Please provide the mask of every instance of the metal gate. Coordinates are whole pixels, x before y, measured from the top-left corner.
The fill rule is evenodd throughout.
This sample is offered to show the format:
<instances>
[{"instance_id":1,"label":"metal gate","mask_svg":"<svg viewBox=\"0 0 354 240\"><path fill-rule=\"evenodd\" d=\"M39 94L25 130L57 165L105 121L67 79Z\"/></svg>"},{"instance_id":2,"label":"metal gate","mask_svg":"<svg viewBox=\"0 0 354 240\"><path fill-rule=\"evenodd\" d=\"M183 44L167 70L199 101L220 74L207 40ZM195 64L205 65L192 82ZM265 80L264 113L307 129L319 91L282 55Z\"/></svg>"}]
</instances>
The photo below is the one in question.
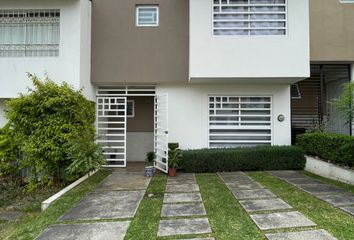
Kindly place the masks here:
<instances>
[{"instance_id":1,"label":"metal gate","mask_svg":"<svg viewBox=\"0 0 354 240\"><path fill-rule=\"evenodd\" d=\"M163 94L155 96L154 119L154 149L156 156L154 167L166 173L168 172L168 94Z\"/></svg>"},{"instance_id":2,"label":"metal gate","mask_svg":"<svg viewBox=\"0 0 354 240\"><path fill-rule=\"evenodd\" d=\"M126 167L126 119L127 97L97 97L97 134L99 139L96 141L102 146L103 152L107 161L106 167Z\"/></svg>"}]
</instances>

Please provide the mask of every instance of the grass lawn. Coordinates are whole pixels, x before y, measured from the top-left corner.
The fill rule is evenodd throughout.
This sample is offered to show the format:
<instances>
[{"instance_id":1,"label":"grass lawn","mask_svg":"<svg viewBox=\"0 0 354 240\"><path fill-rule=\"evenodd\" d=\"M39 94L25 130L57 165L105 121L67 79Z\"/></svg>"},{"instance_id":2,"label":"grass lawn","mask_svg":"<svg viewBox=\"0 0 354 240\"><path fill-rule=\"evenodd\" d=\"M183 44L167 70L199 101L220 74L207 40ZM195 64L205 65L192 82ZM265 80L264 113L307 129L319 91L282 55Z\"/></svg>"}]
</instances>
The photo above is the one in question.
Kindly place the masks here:
<instances>
[{"instance_id":1,"label":"grass lawn","mask_svg":"<svg viewBox=\"0 0 354 240\"><path fill-rule=\"evenodd\" d=\"M13 224L6 232L6 234L1 234L1 239L28 240L35 238L38 234L51 224L55 223L58 218L62 215L76 203L84 196L89 192L95 188L102 180L110 174L110 171L105 170L101 170L79 185L64 195L44 212L41 212L37 206L37 211L32 212L32 210L19 219L13 223ZM37 202L36 205L40 206L40 202Z\"/></svg>"},{"instance_id":2,"label":"grass lawn","mask_svg":"<svg viewBox=\"0 0 354 240\"><path fill-rule=\"evenodd\" d=\"M156 174L152 179L149 185L145 195L139 206L137 212L128 229L125 239L135 240L152 239L157 239L156 235L157 235L158 228L160 217L160 213L163 202L163 198L166 184L166 175L162 174ZM152 197L148 197L149 193L154 195Z\"/></svg>"},{"instance_id":3,"label":"grass lawn","mask_svg":"<svg viewBox=\"0 0 354 240\"><path fill-rule=\"evenodd\" d=\"M196 177L199 185L203 200L212 229L214 237L219 240L229 240L233 239L256 240L265 239L264 235L260 231L232 194L216 174L197 174Z\"/></svg>"},{"instance_id":4,"label":"grass lawn","mask_svg":"<svg viewBox=\"0 0 354 240\"><path fill-rule=\"evenodd\" d=\"M354 233L354 218L348 214L336 208L335 208L321 200L295 187L264 172L251 172L247 174L274 193L292 206L317 224L317 229L324 229L340 240L346 240L353 239ZM336 185L341 185L343 184L336 183Z\"/></svg>"}]
</instances>

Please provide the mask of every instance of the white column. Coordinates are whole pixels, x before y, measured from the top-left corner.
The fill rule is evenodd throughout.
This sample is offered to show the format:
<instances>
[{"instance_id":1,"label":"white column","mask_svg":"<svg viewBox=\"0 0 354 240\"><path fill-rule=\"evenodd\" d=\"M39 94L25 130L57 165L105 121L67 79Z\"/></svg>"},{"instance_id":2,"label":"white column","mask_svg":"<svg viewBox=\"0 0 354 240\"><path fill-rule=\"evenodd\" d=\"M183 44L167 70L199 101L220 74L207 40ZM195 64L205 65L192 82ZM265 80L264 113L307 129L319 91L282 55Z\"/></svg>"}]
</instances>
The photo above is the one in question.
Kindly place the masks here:
<instances>
[{"instance_id":1,"label":"white column","mask_svg":"<svg viewBox=\"0 0 354 240\"><path fill-rule=\"evenodd\" d=\"M351 82L354 82L354 63L352 63L351 66ZM354 120L352 123L352 136L354 136Z\"/></svg>"},{"instance_id":2,"label":"white column","mask_svg":"<svg viewBox=\"0 0 354 240\"><path fill-rule=\"evenodd\" d=\"M4 107L4 103L5 99L1 99L0 97L0 128L4 126L5 125L7 121L5 116Z\"/></svg>"}]
</instances>

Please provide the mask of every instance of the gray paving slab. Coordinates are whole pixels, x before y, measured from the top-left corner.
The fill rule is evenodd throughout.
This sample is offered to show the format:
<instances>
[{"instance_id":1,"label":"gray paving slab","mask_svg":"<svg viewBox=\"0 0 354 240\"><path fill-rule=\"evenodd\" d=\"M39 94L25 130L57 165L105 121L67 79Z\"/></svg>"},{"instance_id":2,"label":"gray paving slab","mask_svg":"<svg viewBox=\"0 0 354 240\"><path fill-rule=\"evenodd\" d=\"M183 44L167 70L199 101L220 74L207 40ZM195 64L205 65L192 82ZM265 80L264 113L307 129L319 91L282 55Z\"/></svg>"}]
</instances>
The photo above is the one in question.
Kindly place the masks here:
<instances>
[{"instance_id":1,"label":"gray paving slab","mask_svg":"<svg viewBox=\"0 0 354 240\"><path fill-rule=\"evenodd\" d=\"M85 220L108 219L133 218L135 214L140 202L144 195L145 190L139 190L137 191L111 191L93 192L89 194L85 197L74 207L61 217L60 220Z\"/></svg>"},{"instance_id":2,"label":"gray paving slab","mask_svg":"<svg viewBox=\"0 0 354 240\"><path fill-rule=\"evenodd\" d=\"M325 184L313 184L309 185L300 185L299 188L311 194L316 195L327 194L332 193L330 194L339 193L345 193L345 191L344 190L331 185Z\"/></svg>"},{"instance_id":3,"label":"gray paving slab","mask_svg":"<svg viewBox=\"0 0 354 240\"><path fill-rule=\"evenodd\" d=\"M266 189L245 190L234 189L230 188L230 190L234 195L237 199L247 199L266 198L272 198L276 197L273 193Z\"/></svg>"},{"instance_id":4,"label":"gray paving slab","mask_svg":"<svg viewBox=\"0 0 354 240\"><path fill-rule=\"evenodd\" d=\"M167 182L168 186L170 184L174 185L179 184L196 184L196 182L195 175L190 173L181 173L183 174L179 174L175 177L168 177Z\"/></svg>"},{"instance_id":5,"label":"gray paving slab","mask_svg":"<svg viewBox=\"0 0 354 240\"><path fill-rule=\"evenodd\" d=\"M36 239L37 240L92 240L123 240L128 228L130 223L128 220L124 222L109 222L91 223L71 224L67 224L53 225L44 230Z\"/></svg>"},{"instance_id":6,"label":"gray paving slab","mask_svg":"<svg viewBox=\"0 0 354 240\"><path fill-rule=\"evenodd\" d=\"M219 176L222 180L223 181L226 183L238 182L239 183L248 183L253 182L253 180L247 176L241 175L237 175L227 174L225 175L219 174Z\"/></svg>"},{"instance_id":7,"label":"gray paving slab","mask_svg":"<svg viewBox=\"0 0 354 240\"><path fill-rule=\"evenodd\" d=\"M184 193L195 192L199 192L199 186L196 184L180 184L176 185L166 185L166 189L165 192L168 193Z\"/></svg>"},{"instance_id":8,"label":"gray paving slab","mask_svg":"<svg viewBox=\"0 0 354 240\"><path fill-rule=\"evenodd\" d=\"M346 194L340 194L332 195L334 194L321 195L317 195L317 197L326 202L336 207L342 206L353 205L354 205L354 194L348 193Z\"/></svg>"},{"instance_id":9,"label":"gray paving slab","mask_svg":"<svg viewBox=\"0 0 354 240\"><path fill-rule=\"evenodd\" d=\"M336 240L336 238L332 236L327 232L324 230L310 230L308 231L293 232L285 233L266 234L267 239L270 240Z\"/></svg>"},{"instance_id":10,"label":"gray paving slab","mask_svg":"<svg viewBox=\"0 0 354 240\"><path fill-rule=\"evenodd\" d=\"M210 233L212 232L207 218L193 218L189 219L183 219L165 220L161 220L159 225L158 234L159 237L166 236L184 235L199 234L205 234Z\"/></svg>"},{"instance_id":11,"label":"gray paving slab","mask_svg":"<svg viewBox=\"0 0 354 240\"><path fill-rule=\"evenodd\" d=\"M284 212L265 214L261 214L249 215L252 219L261 230L268 230L273 229L288 228L305 227L316 226L316 224L304 216L304 215L297 211L293 211L295 212Z\"/></svg>"},{"instance_id":12,"label":"gray paving slab","mask_svg":"<svg viewBox=\"0 0 354 240\"><path fill-rule=\"evenodd\" d=\"M232 182L234 183L225 183L225 184L228 188L237 189L245 189L243 190L252 189L260 189L265 188L262 185L257 182L242 183L238 183Z\"/></svg>"},{"instance_id":13,"label":"gray paving slab","mask_svg":"<svg viewBox=\"0 0 354 240\"><path fill-rule=\"evenodd\" d=\"M339 208L346 212L352 215L353 217L354 215L354 206L348 206L344 207L341 207Z\"/></svg>"},{"instance_id":14,"label":"gray paving slab","mask_svg":"<svg viewBox=\"0 0 354 240\"><path fill-rule=\"evenodd\" d=\"M291 209L292 207L288 204L282 200L278 198L273 198L275 199L265 199L245 200L241 200L240 203L245 209L248 212L259 211L278 210L287 209Z\"/></svg>"},{"instance_id":15,"label":"gray paving slab","mask_svg":"<svg viewBox=\"0 0 354 240\"><path fill-rule=\"evenodd\" d=\"M306 177L307 178L300 178L290 179L286 179L286 181L292 184L296 185L300 185L317 184L323 184L323 182L319 181L318 180Z\"/></svg>"},{"instance_id":16,"label":"gray paving slab","mask_svg":"<svg viewBox=\"0 0 354 240\"><path fill-rule=\"evenodd\" d=\"M167 193L164 195L164 199L163 202L166 203L175 203L194 202L201 202L202 200L201 194L196 192L192 193Z\"/></svg>"},{"instance_id":17,"label":"gray paving slab","mask_svg":"<svg viewBox=\"0 0 354 240\"><path fill-rule=\"evenodd\" d=\"M5 212L0 212L0 220L9 221L13 221L17 219L22 216L22 212L18 211L7 211Z\"/></svg>"},{"instance_id":18,"label":"gray paving slab","mask_svg":"<svg viewBox=\"0 0 354 240\"><path fill-rule=\"evenodd\" d=\"M206 212L203 204L201 203L184 203L182 204L163 204L161 211L161 217L174 217L191 216L202 215L206 215Z\"/></svg>"},{"instance_id":19,"label":"gray paving slab","mask_svg":"<svg viewBox=\"0 0 354 240\"><path fill-rule=\"evenodd\" d=\"M287 171L267 171L273 175L278 177L282 179L291 179L302 178L306 178L306 176L295 171L289 170L290 171L286 170Z\"/></svg>"},{"instance_id":20,"label":"gray paving slab","mask_svg":"<svg viewBox=\"0 0 354 240\"><path fill-rule=\"evenodd\" d=\"M150 182L151 178L145 177L143 173L132 173L114 172L105 179L95 190L96 191L109 190L146 190Z\"/></svg>"}]
</instances>

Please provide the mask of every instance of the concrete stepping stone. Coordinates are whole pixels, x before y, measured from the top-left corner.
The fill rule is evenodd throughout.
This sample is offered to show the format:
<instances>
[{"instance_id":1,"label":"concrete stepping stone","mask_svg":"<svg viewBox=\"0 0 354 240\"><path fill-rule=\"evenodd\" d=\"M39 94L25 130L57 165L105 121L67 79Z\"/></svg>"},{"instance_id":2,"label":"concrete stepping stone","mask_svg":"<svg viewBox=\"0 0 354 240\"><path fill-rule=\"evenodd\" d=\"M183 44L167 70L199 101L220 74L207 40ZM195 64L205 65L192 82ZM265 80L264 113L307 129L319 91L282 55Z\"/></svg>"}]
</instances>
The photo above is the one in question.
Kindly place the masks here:
<instances>
[{"instance_id":1,"label":"concrete stepping stone","mask_svg":"<svg viewBox=\"0 0 354 240\"><path fill-rule=\"evenodd\" d=\"M180 240L215 240L215 238L193 238L191 239L177 239Z\"/></svg>"},{"instance_id":2,"label":"concrete stepping stone","mask_svg":"<svg viewBox=\"0 0 354 240\"><path fill-rule=\"evenodd\" d=\"M230 175L232 174L223 175L219 174L219 176L222 180L223 181L226 183L231 183L235 182L242 183L249 183L254 181L247 176L239 175Z\"/></svg>"},{"instance_id":3,"label":"concrete stepping stone","mask_svg":"<svg viewBox=\"0 0 354 240\"><path fill-rule=\"evenodd\" d=\"M109 190L146 190L151 180L151 178L146 177L141 173L124 173L114 172L106 178L95 190L96 191Z\"/></svg>"},{"instance_id":4,"label":"concrete stepping stone","mask_svg":"<svg viewBox=\"0 0 354 240\"><path fill-rule=\"evenodd\" d=\"M165 220L161 220L159 225L158 234L159 237L168 236L182 235L203 234L211 233L212 232L207 218L193 218L191 219L183 219Z\"/></svg>"},{"instance_id":5,"label":"concrete stepping stone","mask_svg":"<svg viewBox=\"0 0 354 240\"><path fill-rule=\"evenodd\" d=\"M339 188L335 187L331 185L323 184L315 184L311 185L302 185L298 187L307 192L314 195L316 195L334 193L345 193L345 191Z\"/></svg>"},{"instance_id":6,"label":"concrete stepping stone","mask_svg":"<svg viewBox=\"0 0 354 240\"><path fill-rule=\"evenodd\" d=\"M275 199L266 199L246 200L241 200L240 203L243 206L247 212L260 211L276 210L287 209L291 209L292 207L288 204L282 200L278 198L273 198Z\"/></svg>"},{"instance_id":7,"label":"concrete stepping stone","mask_svg":"<svg viewBox=\"0 0 354 240\"><path fill-rule=\"evenodd\" d=\"M276 197L273 193L266 189L245 190L231 189L229 190L234 194L234 196L238 199L246 199L265 198L272 198Z\"/></svg>"},{"instance_id":8,"label":"concrete stepping stone","mask_svg":"<svg viewBox=\"0 0 354 240\"><path fill-rule=\"evenodd\" d=\"M306 178L306 176L295 171L289 170L290 171L285 170L287 171L268 171L268 172L277 177L283 179L291 179L302 178Z\"/></svg>"},{"instance_id":9,"label":"concrete stepping stone","mask_svg":"<svg viewBox=\"0 0 354 240\"><path fill-rule=\"evenodd\" d=\"M354 194L350 194L348 193L346 194L341 194L335 195L331 194L325 195L317 195L318 198L336 207L342 206L353 205L354 205Z\"/></svg>"},{"instance_id":10,"label":"concrete stepping stone","mask_svg":"<svg viewBox=\"0 0 354 240\"><path fill-rule=\"evenodd\" d=\"M71 224L67 224L53 225L44 230L36 239L37 240L92 240L123 240L128 228L130 223L128 220L124 222L109 222L91 223Z\"/></svg>"},{"instance_id":11,"label":"concrete stepping stone","mask_svg":"<svg viewBox=\"0 0 354 240\"><path fill-rule=\"evenodd\" d=\"M161 213L161 217L176 217L189 216L202 215L206 215L206 212L203 204L201 203L186 203L182 204L165 204L162 206Z\"/></svg>"},{"instance_id":12,"label":"concrete stepping stone","mask_svg":"<svg viewBox=\"0 0 354 240\"><path fill-rule=\"evenodd\" d=\"M233 182L235 183L225 183L225 184L228 188L244 190L251 189L263 189L264 187L260 184L256 182L242 183L237 183Z\"/></svg>"},{"instance_id":13,"label":"concrete stepping stone","mask_svg":"<svg viewBox=\"0 0 354 240\"><path fill-rule=\"evenodd\" d=\"M197 184L196 179L194 174L185 173L183 174L179 174L175 177L168 177L167 182L168 185L188 184Z\"/></svg>"},{"instance_id":14,"label":"concrete stepping stone","mask_svg":"<svg viewBox=\"0 0 354 240\"><path fill-rule=\"evenodd\" d=\"M323 184L323 182L313 179L309 178L297 178L293 179L287 179L286 181L290 183L290 184L297 185L306 185L311 184L309 185L318 184Z\"/></svg>"},{"instance_id":15,"label":"concrete stepping stone","mask_svg":"<svg viewBox=\"0 0 354 240\"><path fill-rule=\"evenodd\" d=\"M354 215L354 206L348 206L347 207L343 207L339 208L346 212L352 215L353 217Z\"/></svg>"},{"instance_id":16,"label":"concrete stepping stone","mask_svg":"<svg viewBox=\"0 0 354 240\"><path fill-rule=\"evenodd\" d=\"M308 231L294 232L284 233L266 234L267 239L270 240L336 240L336 238L332 236L327 232L324 230L310 230Z\"/></svg>"},{"instance_id":17,"label":"concrete stepping stone","mask_svg":"<svg viewBox=\"0 0 354 240\"><path fill-rule=\"evenodd\" d=\"M166 189L165 192L168 193L176 193L180 192L180 193L199 192L199 186L196 184L180 184L178 185L166 185Z\"/></svg>"},{"instance_id":18,"label":"concrete stepping stone","mask_svg":"<svg viewBox=\"0 0 354 240\"><path fill-rule=\"evenodd\" d=\"M74 207L61 217L60 220L87 220L108 219L133 218L136 212L140 202L144 195L144 189L139 191L111 191L93 192L89 194L85 197Z\"/></svg>"},{"instance_id":19,"label":"concrete stepping stone","mask_svg":"<svg viewBox=\"0 0 354 240\"><path fill-rule=\"evenodd\" d=\"M176 203L195 202L202 202L202 198L200 193L194 192L196 193L166 193L164 196L163 204L164 203Z\"/></svg>"},{"instance_id":20,"label":"concrete stepping stone","mask_svg":"<svg viewBox=\"0 0 354 240\"><path fill-rule=\"evenodd\" d=\"M284 212L265 214L260 214L250 215L250 216L257 226L262 230L278 229L282 228L286 228L305 227L316 226L316 224L304 216L304 215L297 211L293 211L295 212Z\"/></svg>"},{"instance_id":21,"label":"concrete stepping stone","mask_svg":"<svg viewBox=\"0 0 354 240\"><path fill-rule=\"evenodd\" d=\"M0 212L0 220L7 221L13 221L21 217L22 216L22 212L18 211L12 211L10 212Z\"/></svg>"}]
</instances>

